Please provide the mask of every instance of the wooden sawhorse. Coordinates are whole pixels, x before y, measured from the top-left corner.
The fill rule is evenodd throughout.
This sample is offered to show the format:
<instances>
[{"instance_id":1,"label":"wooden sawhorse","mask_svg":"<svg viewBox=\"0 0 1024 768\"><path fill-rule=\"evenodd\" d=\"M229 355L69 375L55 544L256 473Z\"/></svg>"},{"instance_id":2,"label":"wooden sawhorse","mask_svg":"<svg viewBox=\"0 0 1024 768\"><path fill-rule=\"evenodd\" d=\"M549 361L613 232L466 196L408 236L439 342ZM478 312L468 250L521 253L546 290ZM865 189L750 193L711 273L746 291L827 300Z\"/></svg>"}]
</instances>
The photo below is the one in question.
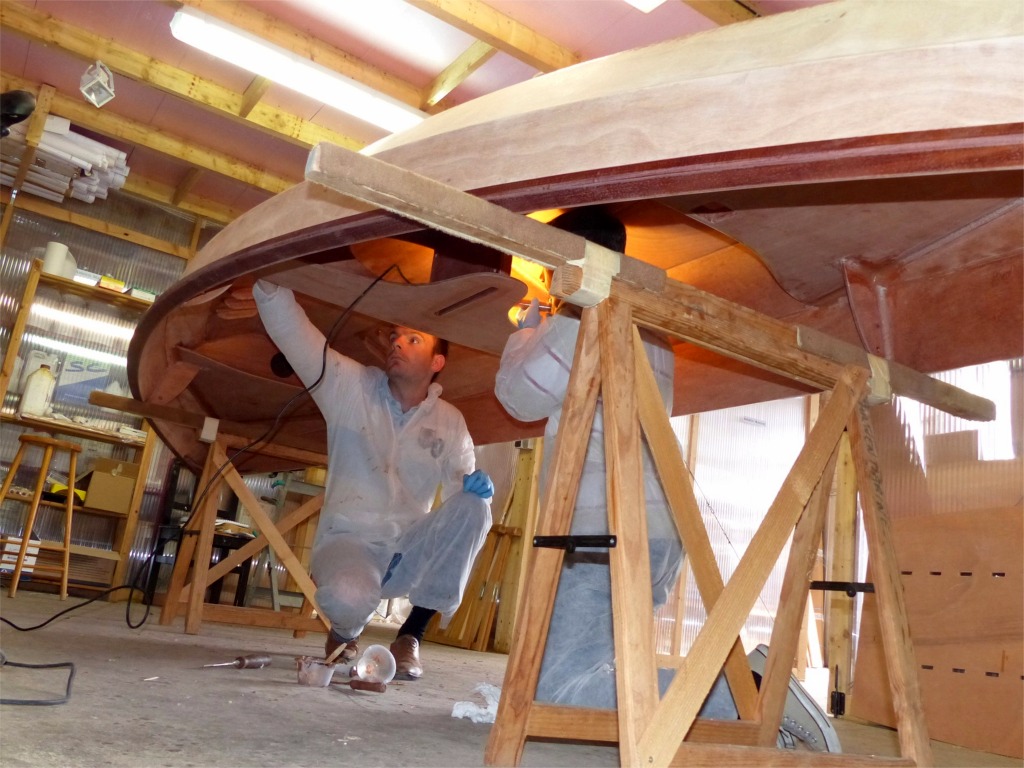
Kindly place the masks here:
<instances>
[{"instance_id":1,"label":"wooden sawhorse","mask_svg":"<svg viewBox=\"0 0 1024 768\"><path fill-rule=\"evenodd\" d=\"M841 370L830 399L727 587L722 583L678 447L625 301L609 299L584 313L551 473L543 501L537 535L567 535L587 442L561 436L589 434L599 391L603 393L609 524L618 541L610 553L618 710L598 710L543 704L534 700L563 554L559 549L536 549L531 553L530 580L519 607L518 624L496 720L485 755L488 765L518 765L528 737L618 743L622 765L929 765L931 758L899 576L886 517L866 403L868 370L852 367ZM902 758L891 759L778 750L775 746L809 587L809 572L820 539L839 443L846 430L853 446L898 721ZM656 658L652 639L653 611L639 586L650 583L644 515L634 500L642 499L641 429L647 438L709 616L686 658ZM738 639L744 622L790 535L794 535L765 672L758 692ZM704 721L696 715L722 669L730 682L741 718L736 721ZM658 664L678 670L663 699L659 699L657 677Z\"/></svg>"},{"instance_id":2,"label":"wooden sawhorse","mask_svg":"<svg viewBox=\"0 0 1024 768\"><path fill-rule=\"evenodd\" d=\"M527 568L531 578L521 595L503 693L485 755L488 765L518 765L527 737L617 742L623 766L815 764L927 766L931 759L913 653L866 408L869 378L873 397L887 401L894 392L969 418L992 418L995 405L810 328L789 324L667 278L666 272L378 159L324 143L313 148L305 179L327 189L554 270L550 294L586 307L537 534L559 536L568 534L586 446L577 436L589 435L599 389L603 393L609 529L618 539L610 557L618 709L613 711L549 706L533 701L562 561L561 550L533 550ZM634 322L833 394L728 586L723 587L686 481L686 472L642 353L634 367ZM828 483L841 437L847 430L853 447L900 737L901 758L885 760L853 755L791 752L774 748L796 643L809 585L807 563L823 519L821 503L812 497L824 478ZM659 700L651 602L643 598L649 579L640 443L641 424L650 444L708 612L708 620L686 658L672 663L678 670L664 698ZM795 529L782 601L760 691L753 697L750 671L737 646L738 634L780 551ZM722 668L729 677L741 719L733 722L699 722L695 716ZM309 279L303 287L313 295L329 290Z\"/></svg>"},{"instance_id":3,"label":"wooden sawhorse","mask_svg":"<svg viewBox=\"0 0 1024 768\"><path fill-rule=\"evenodd\" d=\"M323 493L311 498L283 518L275 525L229 460L228 449L246 446L250 441L227 435L218 435L210 446L204 468L196 484L197 493L201 495L185 527L160 616L160 624L170 624L176 617L181 606L185 604L185 633L198 634L203 618L225 623L293 629L297 632L329 629L329 623L316 608L315 587L309 575L284 538L285 534L320 510L324 499ZM298 585L304 597L302 610L298 613L285 613L256 608L206 604L204 598L207 587L268 545ZM254 522L259 535L212 567L210 566L219 487L226 482ZM283 449L291 456L296 451L265 445L257 449L261 454L277 455ZM191 581L186 582L191 570Z\"/></svg>"}]
</instances>

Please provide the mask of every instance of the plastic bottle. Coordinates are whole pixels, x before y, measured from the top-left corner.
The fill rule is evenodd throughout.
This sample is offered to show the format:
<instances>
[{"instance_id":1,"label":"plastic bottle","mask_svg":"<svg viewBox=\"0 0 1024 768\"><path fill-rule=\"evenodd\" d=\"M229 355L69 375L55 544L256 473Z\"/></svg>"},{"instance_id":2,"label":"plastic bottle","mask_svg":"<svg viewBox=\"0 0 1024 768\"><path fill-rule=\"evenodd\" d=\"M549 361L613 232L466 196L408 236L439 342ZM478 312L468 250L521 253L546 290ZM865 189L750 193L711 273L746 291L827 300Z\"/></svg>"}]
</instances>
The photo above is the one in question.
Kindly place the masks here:
<instances>
[{"instance_id":1,"label":"plastic bottle","mask_svg":"<svg viewBox=\"0 0 1024 768\"><path fill-rule=\"evenodd\" d=\"M20 404L19 415L44 415L49 407L55 386L56 380L48 365L43 364L28 377Z\"/></svg>"}]
</instances>

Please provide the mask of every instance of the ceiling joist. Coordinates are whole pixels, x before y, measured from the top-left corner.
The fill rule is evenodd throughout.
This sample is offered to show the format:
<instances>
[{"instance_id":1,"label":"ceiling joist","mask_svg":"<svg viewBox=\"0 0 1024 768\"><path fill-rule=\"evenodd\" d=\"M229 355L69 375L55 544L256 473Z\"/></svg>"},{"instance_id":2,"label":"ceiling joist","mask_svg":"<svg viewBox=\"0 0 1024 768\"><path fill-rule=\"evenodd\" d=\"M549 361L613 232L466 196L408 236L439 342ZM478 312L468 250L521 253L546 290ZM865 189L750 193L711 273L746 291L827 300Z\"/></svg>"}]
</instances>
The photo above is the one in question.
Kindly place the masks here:
<instances>
[{"instance_id":1,"label":"ceiling joist","mask_svg":"<svg viewBox=\"0 0 1024 768\"><path fill-rule=\"evenodd\" d=\"M189 72L162 62L108 39L69 25L19 2L1 2L0 7L0 25L26 39L60 48L89 62L101 59L113 72L182 98L234 120L240 121L307 149L323 141L354 149L362 148L363 143L353 138L322 127L300 117L260 103L254 103L249 112L244 115L246 96Z\"/></svg>"},{"instance_id":2,"label":"ceiling joist","mask_svg":"<svg viewBox=\"0 0 1024 768\"><path fill-rule=\"evenodd\" d=\"M581 59L576 53L541 35L512 18L502 14L478 0L405 0L409 4L519 60L543 72L549 72L579 63Z\"/></svg>"},{"instance_id":3,"label":"ceiling joist","mask_svg":"<svg viewBox=\"0 0 1024 768\"><path fill-rule=\"evenodd\" d=\"M193 142L93 107L82 100L55 93L51 107L51 113L68 119L74 124L110 137L148 148L195 166L219 173L225 176L276 194L293 186L298 180L284 178L215 150L198 146ZM0 72L0 81L4 90L19 89L38 93L41 85Z\"/></svg>"},{"instance_id":4,"label":"ceiling joist","mask_svg":"<svg viewBox=\"0 0 1024 768\"><path fill-rule=\"evenodd\" d=\"M196 9L341 74L416 108L420 107L421 93L419 88L361 60L352 55L319 40L312 35L285 24L259 10L257 4L230 0L182 0L182 4Z\"/></svg>"}]
</instances>

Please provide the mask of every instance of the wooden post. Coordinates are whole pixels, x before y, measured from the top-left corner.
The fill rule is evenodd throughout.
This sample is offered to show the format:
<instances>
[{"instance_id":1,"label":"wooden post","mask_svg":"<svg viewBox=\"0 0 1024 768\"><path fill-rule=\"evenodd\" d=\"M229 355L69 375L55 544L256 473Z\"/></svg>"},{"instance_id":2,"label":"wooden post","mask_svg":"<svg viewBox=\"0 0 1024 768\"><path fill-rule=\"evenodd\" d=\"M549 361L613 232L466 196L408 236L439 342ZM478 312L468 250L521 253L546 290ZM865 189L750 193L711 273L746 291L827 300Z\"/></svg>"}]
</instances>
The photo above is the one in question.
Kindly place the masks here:
<instances>
[{"instance_id":1,"label":"wooden post","mask_svg":"<svg viewBox=\"0 0 1024 768\"><path fill-rule=\"evenodd\" d=\"M42 261L36 259L31 262L26 285L11 333L10 340L0 370L0 402L2 402L8 391L15 363L18 358L21 343L27 323L29 314L37 289L42 267Z\"/></svg>"},{"instance_id":2,"label":"wooden post","mask_svg":"<svg viewBox=\"0 0 1024 768\"><path fill-rule=\"evenodd\" d=\"M906 605L888 517L885 505L873 431L866 404L860 403L850 423L850 435L874 580L880 627L899 734L901 754L915 761L917 765L932 765L932 755L925 722L916 662L908 625Z\"/></svg>"}]
</instances>

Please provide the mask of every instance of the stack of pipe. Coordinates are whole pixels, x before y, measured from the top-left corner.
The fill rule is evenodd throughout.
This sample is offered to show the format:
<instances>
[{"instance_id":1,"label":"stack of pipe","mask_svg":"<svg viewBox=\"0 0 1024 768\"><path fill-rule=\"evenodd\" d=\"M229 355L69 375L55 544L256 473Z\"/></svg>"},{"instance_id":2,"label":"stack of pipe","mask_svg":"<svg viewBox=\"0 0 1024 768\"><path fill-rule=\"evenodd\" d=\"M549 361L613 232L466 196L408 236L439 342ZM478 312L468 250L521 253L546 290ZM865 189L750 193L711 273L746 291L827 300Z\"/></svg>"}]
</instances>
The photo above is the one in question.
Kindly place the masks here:
<instances>
[{"instance_id":1,"label":"stack of pipe","mask_svg":"<svg viewBox=\"0 0 1024 768\"><path fill-rule=\"evenodd\" d=\"M22 190L55 202L62 202L66 196L90 203L106 198L109 190L123 187L128 171L125 153L72 131L68 119L50 115L47 119L33 162L26 175ZM13 126L0 152L0 184L12 186L25 150L26 123Z\"/></svg>"}]
</instances>

